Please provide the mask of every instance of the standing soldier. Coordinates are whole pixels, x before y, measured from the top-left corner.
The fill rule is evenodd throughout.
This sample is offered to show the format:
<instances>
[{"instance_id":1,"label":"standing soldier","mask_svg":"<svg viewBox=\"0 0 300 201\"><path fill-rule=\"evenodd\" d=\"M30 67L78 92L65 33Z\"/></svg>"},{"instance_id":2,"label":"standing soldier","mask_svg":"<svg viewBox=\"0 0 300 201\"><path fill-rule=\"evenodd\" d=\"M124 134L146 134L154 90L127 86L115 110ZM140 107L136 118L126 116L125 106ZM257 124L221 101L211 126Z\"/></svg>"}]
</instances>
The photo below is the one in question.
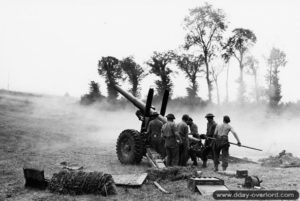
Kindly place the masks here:
<instances>
[{"instance_id":1,"label":"standing soldier","mask_svg":"<svg viewBox=\"0 0 300 201\"><path fill-rule=\"evenodd\" d=\"M224 172L228 166L229 148L229 146L228 135L230 131L234 136L236 138L237 142L238 145L241 146L241 143L237 134L231 126L230 124L229 126L230 118L230 117L226 115L226 116L223 117L223 124L217 126L214 137L216 138L215 142L213 146L214 158L215 171L218 171L218 167L219 161L220 152L222 151L222 168Z\"/></svg>"},{"instance_id":2,"label":"standing soldier","mask_svg":"<svg viewBox=\"0 0 300 201\"><path fill-rule=\"evenodd\" d=\"M177 131L176 125L174 122L175 117L173 114L169 114L165 117L167 118L167 123L165 123L162 127L161 133L163 138L164 138L165 142L166 156L167 154L166 166L173 166L178 165L179 159L179 144L181 143L181 139Z\"/></svg>"},{"instance_id":3,"label":"standing soldier","mask_svg":"<svg viewBox=\"0 0 300 201\"><path fill-rule=\"evenodd\" d=\"M197 166L197 156L200 158L203 145L201 141L200 138L200 136L198 132L198 128L196 124L194 122L193 124L193 119L190 117L188 122L187 123L190 129L190 131L189 135L191 135L195 138L199 139L200 141L196 142L197 141L191 141L190 144L189 154L191 158L192 162L193 160L193 165Z\"/></svg>"},{"instance_id":4,"label":"standing soldier","mask_svg":"<svg viewBox=\"0 0 300 201\"><path fill-rule=\"evenodd\" d=\"M213 143L212 139L208 139L211 138L214 136L214 133L217 125L213 118L214 118L214 115L210 113L209 113L204 117L206 118L208 122L207 123L207 127L206 138L204 146L203 155L203 159L202 157L203 162L202 167L205 168L207 167L208 154L209 156L210 152L213 156L212 146L212 142Z\"/></svg>"},{"instance_id":5,"label":"standing soldier","mask_svg":"<svg viewBox=\"0 0 300 201\"><path fill-rule=\"evenodd\" d=\"M189 119L189 116L186 114L185 113L182 117L182 121L177 125L178 131L179 134L182 140L182 144L179 147L179 165L184 166L186 166L186 164L189 158L189 148L188 131L188 127L187 123Z\"/></svg>"},{"instance_id":6,"label":"standing soldier","mask_svg":"<svg viewBox=\"0 0 300 201\"><path fill-rule=\"evenodd\" d=\"M152 119L149 123L147 131L147 133L149 137L150 144L152 144L154 149L163 157L165 157L164 148L163 150L162 144L162 140L163 142L161 135L161 131L163 124L158 118L159 114L156 112L155 111L152 115Z\"/></svg>"}]
</instances>

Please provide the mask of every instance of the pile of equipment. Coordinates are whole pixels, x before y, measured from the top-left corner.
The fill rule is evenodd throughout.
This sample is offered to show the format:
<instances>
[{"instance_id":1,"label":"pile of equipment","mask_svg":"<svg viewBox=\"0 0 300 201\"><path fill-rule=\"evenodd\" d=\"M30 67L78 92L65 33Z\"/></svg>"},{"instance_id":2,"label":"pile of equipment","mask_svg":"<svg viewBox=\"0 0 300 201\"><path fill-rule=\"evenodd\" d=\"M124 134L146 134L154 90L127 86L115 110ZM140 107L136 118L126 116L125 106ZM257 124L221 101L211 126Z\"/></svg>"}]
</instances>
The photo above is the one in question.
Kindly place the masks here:
<instances>
[{"instance_id":1,"label":"pile of equipment","mask_svg":"<svg viewBox=\"0 0 300 201\"><path fill-rule=\"evenodd\" d=\"M281 152L276 156L270 156L267 158L262 159L258 160L260 161L262 166L273 167L280 167L284 168L293 167L300 167L300 158L293 156L292 153L288 153L284 150Z\"/></svg>"},{"instance_id":2,"label":"pile of equipment","mask_svg":"<svg viewBox=\"0 0 300 201\"><path fill-rule=\"evenodd\" d=\"M63 194L81 195L82 194L100 194L104 196L117 194L116 187L113 179L110 174L105 174L101 172L97 172L69 171L63 170L58 173L54 174L49 183L49 189L51 192L55 192Z\"/></svg>"}]
</instances>

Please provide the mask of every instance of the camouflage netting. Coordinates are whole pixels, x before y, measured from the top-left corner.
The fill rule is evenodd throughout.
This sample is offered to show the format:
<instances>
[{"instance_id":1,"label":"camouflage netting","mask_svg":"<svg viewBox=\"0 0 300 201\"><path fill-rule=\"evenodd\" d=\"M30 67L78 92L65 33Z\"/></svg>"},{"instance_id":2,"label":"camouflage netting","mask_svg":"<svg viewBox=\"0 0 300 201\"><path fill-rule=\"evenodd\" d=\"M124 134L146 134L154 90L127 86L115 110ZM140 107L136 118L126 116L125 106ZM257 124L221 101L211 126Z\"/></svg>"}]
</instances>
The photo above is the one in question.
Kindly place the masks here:
<instances>
[{"instance_id":1,"label":"camouflage netting","mask_svg":"<svg viewBox=\"0 0 300 201\"><path fill-rule=\"evenodd\" d=\"M275 167L281 167L285 168L290 167L300 167L300 158L293 156L292 153L286 153L284 149L283 151L276 156L270 156L267 158L262 159L258 160L260 161L262 166Z\"/></svg>"},{"instance_id":2,"label":"camouflage netting","mask_svg":"<svg viewBox=\"0 0 300 201\"><path fill-rule=\"evenodd\" d=\"M62 194L70 194L74 195L89 194L100 194L104 196L116 194L116 187L113 179L110 174L105 174L101 172L95 172L71 171L63 170L58 173L54 174L49 184L49 190L52 192L56 192Z\"/></svg>"},{"instance_id":3,"label":"camouflage netting","mask_svg":"<svg viewBox=\"0 0 300 201\"><path fill-rule=\"evenodd\" d=\"M174 181L176 180L187 179L195 175L196 175L196 171L189 167L178 167L174 166L176 167L168 167L160 169L155 168L151 168L147 170L148 175L147 178L152 181L155 181L160 179L163 180L169 180Z\"/></svg>"}]
</instances>

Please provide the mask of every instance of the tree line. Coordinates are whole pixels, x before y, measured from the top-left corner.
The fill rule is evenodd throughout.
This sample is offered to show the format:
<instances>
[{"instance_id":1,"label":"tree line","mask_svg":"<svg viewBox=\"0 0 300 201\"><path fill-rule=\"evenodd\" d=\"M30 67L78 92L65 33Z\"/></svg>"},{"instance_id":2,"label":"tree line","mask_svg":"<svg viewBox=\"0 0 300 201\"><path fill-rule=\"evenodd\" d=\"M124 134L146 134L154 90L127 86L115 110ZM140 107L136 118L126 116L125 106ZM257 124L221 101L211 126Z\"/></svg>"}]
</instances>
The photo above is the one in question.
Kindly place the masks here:
<instances>
[{"instance_id":1,"label":"tree line","mask_svg":"<svg viewBox=\"0 0 300 201\"><path fill-rule=\"evenodd\" d=\"M189 86L186 89L188 94L186 99L191 101L198 100L204 100L198 94L199 86L198 79L204 77L207 85L208 97L207 103L212 103L212 93L215 87L216 91L218 104L220 103L219 86L218 78L221 73L227 70L226 79L226 97L225 101L228 102L228 78L230 62L234 60L238 63L240 73L238 81L238 102L242 104L246 102L246 85L244 79L244 70L248 74L253 76L255 90L255 99L258 103L263 97L267 98L268 102L271 107L277 107L282 97L281 92L281 85L279 81L279 76L280 68L284 67L287 62L285 53L280 49L273 47L270 52L267 58L267 74L265 77L268 88L261 90L263 88L258 83L258 74L259 64L258 59L253 56L250 51L257 41L257 38L254 32L245 28L236 28L232 30L228 37L224 37L227 33L228 24L225 13L221 9L217 9L206 2L204 5L191 9L188 14L184 19L184 28L186 32L184 43L178 49L161 52L154 51L152 55L145 64L150 67L150 71L147 73L144 68L135 61L134 57L127 57L120 60L112 56L102 57L98 63L98 72L100 76L104 77L107 89L107 98L101 94L98 83L92 81L90 84L90 92L81 97L81 102L86 103L91 103L105 98L111 101L116 101L118 94L113 87L123 81L128 81L131 87L130 92L136 97L140 97L140 86L141 82L147 75L153 74L160 78L154 81L156 88L156 98L162 97L165 90L169 90L172 94L174 83L170 76L175 72L170 66L175 66L182 71L189 82ZM217 65L215 61L220 61Z\"/></svg>"}]
</instances>

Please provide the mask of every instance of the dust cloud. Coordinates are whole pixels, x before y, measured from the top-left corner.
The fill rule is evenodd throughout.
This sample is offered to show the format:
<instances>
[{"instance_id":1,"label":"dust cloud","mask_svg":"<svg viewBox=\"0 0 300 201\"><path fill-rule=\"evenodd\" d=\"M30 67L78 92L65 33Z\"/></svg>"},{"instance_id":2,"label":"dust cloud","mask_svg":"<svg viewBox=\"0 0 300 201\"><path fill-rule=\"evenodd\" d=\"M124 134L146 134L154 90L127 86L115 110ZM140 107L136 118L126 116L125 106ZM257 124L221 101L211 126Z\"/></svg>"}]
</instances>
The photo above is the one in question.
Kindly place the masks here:
<instances>
[{"instance_id":1,"label":"dust cloud","mask_svg":"<svg viewBox=\"0 0 300 201\"><path fill-rule=\"evenodd\" d=\"M32 100L33 106L31 117L38 119L41 127L43 127L45 131L51 131L47 133L55 138L55 144L61 144L61 148L68 146L99 146L99 147L115 145L119 134L125 129L130 129L130 128L139 130L140 124L135 115L135 111L133 107L125 110L106 110L108 104L88 106L81 106L78 99L67 97L49 97L45 96ZM52 148L54 149L52 144L45 148ZM39 148L44 149L45 147L45 143ZM61 141L57 138L61 138Z\"/></svg>"},{"instance_id":2,"label":"dust cloud","mask_svg":"<svg viewBox=\"0 0 300 201\"><path fill-rule=\"evenodd\" d=\"M175 110L178 117L177 122L183 113L187 113L193 118L195 123L198 125L200 133L205 133L206 129L206 120L204 117L206 113L213 113L215 116L215 121L222 124L224 115L229 115L231 119L231 125L237 133L243 145L263 149L262 152L231 145L230 150L231 155L239 157L246 157L256 161L260 158L272 155L276 155L284 149L300 157L300 148L297 143L300 139L299 133L300 123L300 116L288 111L281 114L275 114L269 111L267 107L262 105L258 106L247 106L241 107L239 106L229 105L227 106L220 106L210 107L203 109L198 109L188 112ZM229 134L229 140L234 143L236 143L236 141L232 134Z\"/></svg>"},{"instance_id":3,"label":"dust cloud","mask_svg":"<svg viewBox=\"0 0 300 201\"><path fill-rule=\"evenodd\" d=\"M221 123L223 115L229 115L231 118L231 124L238 134L243 145L245 145L263 149L263 152L252 150L231 145L230 154L239 157L246 157L256 161L260 158L266 157L270 155L276 155L284 149L292 153L297 156L300 156L300 148L297 144L299 141L300 116L294 115L290 115L293 113L286 113L278 115L268 112L267 108L263 106L248 107L241 107L230 105L230 106L199 108L192 109L176 108L168 108L167 113L173 112L176 117L176 122L179 122L183 114L188 114L192 117L199 128L199 133L205 133L206 129L206 120L204 117L206 113L210 112L215 114L215 119L217 123ZM68 139L62 146L72 142L72 146L80 145L84 144L88 146L100 146L108 145L110 148L115 146L119 134L125 129L140 129L141 123L135 115L136 108L129 106L125 109L107 110L105 104L86 107L79 104L77 99L56 97L43 97L34 99L34 109L32 115L39 118L43 118L50 123L45 125L53 132L59 132ZM236 142L232 134L230 136L230 142ZM156 108L161 107L157 104Z\"/></svg>"}]
</instances>

